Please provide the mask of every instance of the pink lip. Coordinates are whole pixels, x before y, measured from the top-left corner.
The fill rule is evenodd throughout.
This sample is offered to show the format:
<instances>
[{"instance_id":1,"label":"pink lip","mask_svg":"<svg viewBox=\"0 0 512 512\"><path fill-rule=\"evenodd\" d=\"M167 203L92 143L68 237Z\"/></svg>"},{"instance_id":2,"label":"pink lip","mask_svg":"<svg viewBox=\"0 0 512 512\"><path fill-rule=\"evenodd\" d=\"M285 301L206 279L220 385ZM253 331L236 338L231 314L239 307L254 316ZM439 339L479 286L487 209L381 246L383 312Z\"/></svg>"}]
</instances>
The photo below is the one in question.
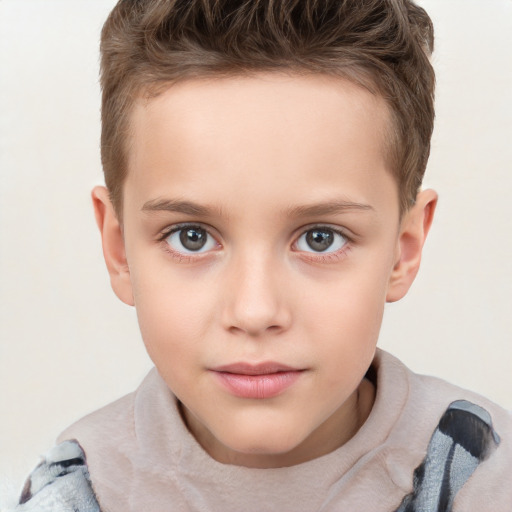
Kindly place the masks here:
<instances>
[{"instance_id":1,"label":"pink lip","mask_svg":"<svg viewBox=\"0 0 512 512\"><path fill-rule=\"evenodd\" d=\"M262 399L275 397L294 384L301 375L303 370L272 362L254 365L243 363L237 363L219 367L212 369L216 377L227 390L234 395L243 398Z\"/></svg>"}]
</instances>

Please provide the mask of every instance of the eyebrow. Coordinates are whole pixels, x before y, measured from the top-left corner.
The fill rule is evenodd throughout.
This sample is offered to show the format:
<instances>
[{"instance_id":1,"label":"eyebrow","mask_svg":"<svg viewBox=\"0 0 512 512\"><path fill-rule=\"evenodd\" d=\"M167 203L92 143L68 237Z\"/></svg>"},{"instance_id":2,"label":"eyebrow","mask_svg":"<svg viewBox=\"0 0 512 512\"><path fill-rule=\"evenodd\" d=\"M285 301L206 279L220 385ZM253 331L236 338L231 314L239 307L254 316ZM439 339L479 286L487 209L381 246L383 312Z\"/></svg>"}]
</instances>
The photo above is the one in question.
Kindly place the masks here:
<instances>
[{"instance_id":1,"label":"eyebrow","mask_svg":"<svg viewBox=\"0 0 512 512\"><path fill-rule=\"evenodd\" d=\"M289 217L309 217L329 215L342 213L353 210L358 211L375 211L371 205L367 204L342 200L332 200L326 202L309 205L301 205L292 207L282 212ZM162 211L180 213L193 216L208 217L216 214L222 217L222 210L218 208L202 205L189 201L177 199L154 199L146 202L142 207L142 211L149 212L158 212Z\"/></svg>"},{"instance_id":2,"label":"eyebrow","mask_svg":"<svg viewBox=\"0 0 512 512\"><path fill-rule=\"evenodd\" d=\"M161 211L181 213L193 216L200 216L204 217L211 216L215 213L220 213L219 209L199 204L184 200L176 199L155 199L147 201L143 206L141 210L147 212L157 212Z\"/></svg>"},{"instance_id":3,"label":"eyebrow","mask_svg":"<svg viewBox=\"0 0 512 512\"><path fill-rule=\"evenodd\" d=\"M320 216L336 214L354 210L357 211L375 211L371 205L367 204L343 200L333 200L329 201L310 205L302 205L290 208L286 213L288 216L295 217L301 217Z\"/></svg>"}]
</instances>

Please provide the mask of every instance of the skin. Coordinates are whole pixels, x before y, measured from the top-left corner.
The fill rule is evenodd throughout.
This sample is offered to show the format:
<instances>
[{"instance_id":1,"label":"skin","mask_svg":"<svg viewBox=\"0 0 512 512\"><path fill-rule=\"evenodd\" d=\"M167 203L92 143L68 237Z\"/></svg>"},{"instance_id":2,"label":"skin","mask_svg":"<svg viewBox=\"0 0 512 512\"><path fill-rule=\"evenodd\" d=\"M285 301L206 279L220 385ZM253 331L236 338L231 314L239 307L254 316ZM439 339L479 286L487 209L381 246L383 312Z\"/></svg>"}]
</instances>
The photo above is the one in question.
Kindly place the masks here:
<instances>
[{"instance_id":1,"label":"skin","mask_svg":"<svg viewBox=\"0 0 512 512\"><path fill-rule=\"evenodd\" d=\"M183 417L190 431L211 456L221 462L261 468L291 466L334 451L354 435L369 415L376 392L364 376L373 359L385 303L403 298L414 279L420 263L422 247L431 224L437 198L432 190L421 191L413 208L403 216L399 215L398 187L386 160L384 138L389 126L389 113L383 100L346 81L329 77L260 74L246 77L187 81L173 86L156 98L138 101L132 113L128 177L124 187L123 226L119 224L104 187L94 188L93 200L113 289L121 300L136 307L142 335L149 354L162 377L181 402ZM276 396L262 399L240 398L221 385L214 367L240 362L255 363L274 361L302 371L292 385ZM179 237L183 223L202 231L208 242L200 252L187 252ZM321 252L307 243L314 227L333 239L333 245Z\"/></svg>"}]
</instances>

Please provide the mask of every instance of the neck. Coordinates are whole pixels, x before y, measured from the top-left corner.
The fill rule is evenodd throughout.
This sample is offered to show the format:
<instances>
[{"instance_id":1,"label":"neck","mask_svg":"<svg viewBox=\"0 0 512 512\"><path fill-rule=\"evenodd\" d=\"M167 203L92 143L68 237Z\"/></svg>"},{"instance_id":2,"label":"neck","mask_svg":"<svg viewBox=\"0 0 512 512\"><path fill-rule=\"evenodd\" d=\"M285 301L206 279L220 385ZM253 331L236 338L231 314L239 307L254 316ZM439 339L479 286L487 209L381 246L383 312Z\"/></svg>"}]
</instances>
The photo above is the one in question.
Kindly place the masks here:
<instances>
[{"instance_id":1,"label":"neck","mask_svg":"<svg viewBox=\"0 0 512 512\"><path fill-rule=\"evenodd\" d=\"M179 403L183 418L188 429L207 453L213 458L221 463L254 468L274 468L294 466L328 454L342 446L351 439L365 422L371 411L375 397L375 387L369 380L363 379L359 386L341 407L296 447L285 453L259 454L238 452L222 444L201 424Z\"/></svg>"}]
</instances>

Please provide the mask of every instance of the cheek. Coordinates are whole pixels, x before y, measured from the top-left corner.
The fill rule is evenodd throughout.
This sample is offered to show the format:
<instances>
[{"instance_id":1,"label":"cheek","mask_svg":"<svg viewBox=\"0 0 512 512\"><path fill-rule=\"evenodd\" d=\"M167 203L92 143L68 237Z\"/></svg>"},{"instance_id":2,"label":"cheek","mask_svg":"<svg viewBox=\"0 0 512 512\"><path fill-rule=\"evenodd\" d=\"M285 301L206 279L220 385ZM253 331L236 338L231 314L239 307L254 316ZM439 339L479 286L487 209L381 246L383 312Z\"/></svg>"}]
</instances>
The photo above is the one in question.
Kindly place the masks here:
<instances>
[{"instance_id":1,"label":"cheek","mask_svg":"<svg viewBox=\"0 0 512 512\"><path fill-rule=\"evenodd\" d=\"M322 293L311 293L304 309L303 320L310 339L317 340L318 354L322 354L325 363L333 367L331 375L364 373L372 359L379 334L384 310L387 281L382 272L371 272L367 271L349 272L340 275L324 288Z\"/></svg>"},{"instance_id":2,"label":"cheek","mask_svg":"<svg viewBox=\"0 0 512 512\"><path fill-rule=\"evenodd\" d=\"M386 265L374 265L346 268L339 272L330 274L329 279L321 282L308 282L308 293L303 295L304 299L304 309L307 314L304 318L310 318L313 325L327 330L331 329L340 333L352 331L354 335L367 332L372 324L380 324L385 302L389 272Z\"/></svg>"},{"instance_id":3,"label":"cheek","mask_svg":"<svg viewBox=\"0 0 512 512\"><path fill-rule=\"evenodd\" d=\"M200 341L204 338L213 313L212 308L213 301L205 291L209 289L206 283L198 283L193 280L170 274L167 268L158 269L146 267L135 270L131 276L137 315L142 336L149 354L157 367L163 365L172 353L172 359L181 361L191 356L198 350Z\"/></svg>"}]
</instances>

